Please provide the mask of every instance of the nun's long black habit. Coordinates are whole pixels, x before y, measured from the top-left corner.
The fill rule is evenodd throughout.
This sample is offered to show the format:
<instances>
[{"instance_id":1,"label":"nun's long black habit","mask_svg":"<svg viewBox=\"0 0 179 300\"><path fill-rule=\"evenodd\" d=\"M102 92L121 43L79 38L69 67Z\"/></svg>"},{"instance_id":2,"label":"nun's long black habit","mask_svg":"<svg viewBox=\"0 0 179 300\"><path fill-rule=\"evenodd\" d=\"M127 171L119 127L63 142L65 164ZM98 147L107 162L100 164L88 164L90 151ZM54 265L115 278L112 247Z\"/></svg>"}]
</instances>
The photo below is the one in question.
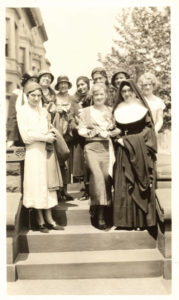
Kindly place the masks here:
<instances>
[{"instance_id":1,"label":"nun's long black habit","mask_svg":"<svg viewBox=\"0 0 179 300\"><path fill-rule=\"evenodd\" d=\"M139 91L131 80L127 80L122 83L119 92L119 96L123 86L127 82L136 95L138 99L140 99L148 110L147 114L141 119L131 123L125 124L121 124L116 121L116 126L122 130L121 135L123 140L124 146L121 146L118 142L116 145L116 162L114 168L114 201L113 205L114 211L114 225L117 227L123 227L132 228L152 226L156 225L155 187L156 179L155 164L157 147L156 146L156 138L151 113L149 108Z\"/></svg>"}]
</instances>

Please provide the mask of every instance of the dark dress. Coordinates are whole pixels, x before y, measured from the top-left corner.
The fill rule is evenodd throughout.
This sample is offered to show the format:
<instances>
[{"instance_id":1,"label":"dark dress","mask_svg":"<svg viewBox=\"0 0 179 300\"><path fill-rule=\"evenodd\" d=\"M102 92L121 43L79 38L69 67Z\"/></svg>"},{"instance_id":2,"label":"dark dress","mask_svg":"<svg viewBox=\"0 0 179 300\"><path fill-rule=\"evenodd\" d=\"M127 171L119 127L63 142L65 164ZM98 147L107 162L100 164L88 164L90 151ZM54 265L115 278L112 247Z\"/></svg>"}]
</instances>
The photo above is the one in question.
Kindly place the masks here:
<instances>
[{"instance_id":1,"label":"dark dress","mask_svg":"<svg viewBox=\"0 0 179 300\"><path fill-rule=\"evenodd\" d=\"M151 120L147 114L142 120L127 124L123 124L117 123L117 125L122 131L121 135L125 146L122 146L118 143L116 143L116 162L114 168L114 201L113 205L114 211L114 226L119 227L132 228L152 226L156 225L156 214L155 191L156 172L155 171L156 149L156 139L154 130L151 124Z\"/></svg>"},{"instance_id":2,"label":"dark dress","mask_svg":"<svg viewBox=\"0 0 179 300\"><path fill-rule=\"evenodd\" d=\"M16 102L18 97L19 96L13 93L12 94L9 101L8 115L7 122L7 141L13 141L15 146L24 146L24 144L20 135L17 122L17 121ZM23 92L22 95L22 104L24 104L23 97Z\"/></svg>"},{"instance_id":3,"label":"dark dress","mask_svg":"<svg viewBox=\"0 0 179 300\"><path fill-rule=\"evenodd\" d=\"M85 141L84 137L80 136L78 133L78 122L76 118L76 117L79 118L80 112L83 108L90 106L91 102L91 97L88 92L85 96L81 97L77 92L74 98L73 104L71 108L71 113L72 117L71 126L73 134L74 145L73 152L73 176L76 177L84 177L84 181L87 182L89 178L89 172L87 167L86 164L84 156L84 147Z\"/></svg>"}]
</instances>

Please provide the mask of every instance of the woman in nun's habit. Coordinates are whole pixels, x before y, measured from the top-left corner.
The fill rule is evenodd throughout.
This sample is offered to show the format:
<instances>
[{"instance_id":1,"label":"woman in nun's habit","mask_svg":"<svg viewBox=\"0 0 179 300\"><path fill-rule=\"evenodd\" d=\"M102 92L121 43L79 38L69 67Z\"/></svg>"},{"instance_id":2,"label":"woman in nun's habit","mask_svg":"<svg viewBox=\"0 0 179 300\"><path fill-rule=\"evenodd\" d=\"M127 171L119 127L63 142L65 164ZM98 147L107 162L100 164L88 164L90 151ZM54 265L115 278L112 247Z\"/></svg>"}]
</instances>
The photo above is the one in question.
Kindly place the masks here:
<instances>
[{"instance_id":1,"label":"woman in nun's habit","mask_svg":"<svg viewBox=\"0 0 179 300\"><path fill-rule=\"evenodd\" d=\"M116 140L116 160L114 168L114 192L113 213L114 225L118 229L122 228L135 229L142 229L156 225L155 185L156 179L155 165L157 148L156 143L156 138L153 120L149 106L132 80L125 80L121 82L119 90L116 104L113 111L117 127L122 131Z\"/></svg>"}]
</instances>

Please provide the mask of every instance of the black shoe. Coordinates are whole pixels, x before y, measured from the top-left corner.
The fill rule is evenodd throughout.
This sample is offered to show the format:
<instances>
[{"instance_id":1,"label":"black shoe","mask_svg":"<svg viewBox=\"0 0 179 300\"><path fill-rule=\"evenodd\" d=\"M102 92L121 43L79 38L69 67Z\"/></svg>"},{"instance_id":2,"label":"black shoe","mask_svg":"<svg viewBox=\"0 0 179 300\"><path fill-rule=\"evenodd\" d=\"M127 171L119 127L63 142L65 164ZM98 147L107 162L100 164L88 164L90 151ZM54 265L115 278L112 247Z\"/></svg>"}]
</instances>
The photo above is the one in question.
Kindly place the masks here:
<instances>
[{"instance_id":1,"label":"black shoe","mask_svg":"<svg viewBox=\"0 0 179 300\"><path fill-rule=\"evenodd\" d=\"M74 200L73 197L63 190L62 189L59 193L60 195L60 199L63 201L70 201Z\"/></svg>"},{"instance_id":2,"label":"black shoe","mask_svg":"<svg viewBox=\"0 0 179 300\"><path fill-rule=\"evenodd\" d=\"M38 225L38 230L43 233L49 233L49 231L45 224L41 225Z\"/></svg>"},{"instance_id":3,"label":"black shoe","mask_svg":"<svg viewBox=\"0 0 179 300\"><path fill-rule=\"evenodd\" d=\"M64 230L64 227L61 226L57 224L56 225L48 223L47 224L48 229L53 230Z\"/></svg>"},{"instance_id":4,"label":"black shoe","mask_svg":"<svg viewBox=\"0 0 179 300\"><path fill-rule=\"evenodd\" d=\"M64 195L65 201L69 201L74 200L72 196L67 193L64 193Z\"/></svg>"},{"instance_id":5,"label":"black shoe","mask_svg":"<svg viewBox=\"0 0 179 300\"><path fill-rule=\"evenodd\" d=\"M88 200L89 199L89 195L85 190L84 194L80 197L80 200Z\"/></svg>"},{"instance_id":6,"label":"black shoe","mask_svg":"<svg viewBox=\"0 0 179 300\"><path fill-rule=\"evenodd\" d=\"M108 226L107 225L104 219L100 219L102 220L98 220L98 229L103 230L107 229Z\"/></svg>"}]
</instances>

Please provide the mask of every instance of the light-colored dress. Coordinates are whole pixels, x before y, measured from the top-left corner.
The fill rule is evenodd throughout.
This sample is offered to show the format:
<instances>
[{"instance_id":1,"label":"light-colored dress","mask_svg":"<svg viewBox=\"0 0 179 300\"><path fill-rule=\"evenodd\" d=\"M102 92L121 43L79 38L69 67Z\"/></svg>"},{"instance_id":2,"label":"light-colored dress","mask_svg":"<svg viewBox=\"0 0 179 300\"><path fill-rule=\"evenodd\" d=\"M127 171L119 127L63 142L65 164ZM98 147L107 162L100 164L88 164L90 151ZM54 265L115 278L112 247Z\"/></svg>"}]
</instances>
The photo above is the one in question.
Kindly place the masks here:
<instances>
[{"instance_id":1,"label":"light-colored dress","mask_svg":"<svg viewBox=\"0 0 179 300\"><path fill-rule=\"evenodd\" d=\"M48 114L46 109L39 106L38 108L33 108L27 103L18 109L17 115L17 119L20 133L26 147L25 162L24 173L23 196L23 205L27 208L31 207L37 209L48 209L57 205L57 198L56 191L49 191L47 181L47 158L46 143L42 140L45 140L44 136L48 131Z\"/></svg>"},{"instance_id":2,"label":"light-colored dress","mask_svg":"<svg viewBox=\"0 0 179 300\"><path fill-rule=\"evenodd\" d=\"M165 109L165 105L161 98L158 97L154 95L152 95L152 97L149 101L146 96L146 98L145 98L150 109L151 110L154 123L155 125L157 121L157 115L160 109L161 110L163 111Z\"/></svg>"}]
</instances>

